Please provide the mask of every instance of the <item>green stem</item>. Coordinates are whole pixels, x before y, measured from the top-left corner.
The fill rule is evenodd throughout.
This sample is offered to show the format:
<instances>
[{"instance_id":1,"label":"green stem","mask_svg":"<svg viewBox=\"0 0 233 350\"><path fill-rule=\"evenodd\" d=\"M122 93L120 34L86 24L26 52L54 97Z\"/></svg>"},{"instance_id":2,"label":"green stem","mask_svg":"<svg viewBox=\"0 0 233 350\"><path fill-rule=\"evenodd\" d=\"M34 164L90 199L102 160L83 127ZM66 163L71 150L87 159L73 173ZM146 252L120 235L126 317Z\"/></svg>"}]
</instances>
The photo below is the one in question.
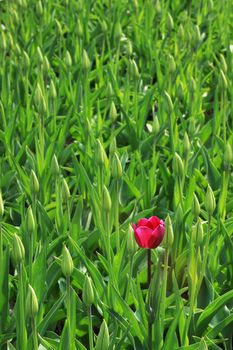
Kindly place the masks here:
<instances>
[{"instance_id":1,"label":"green stem","mask_svg":"<svg viewBox=\"0 0 233 350\"><path fill-rule=\"evenodd\" d=\"M33 258L33 232L30 235L29 239L30 241L29 256L29 284L33 285L31 284L33 284L32 281L32 274Z\"/></svg>"},{"instance_id":2,"label":"green stem","mask_svg":"<svg viewBox=\"0 0 233 350\"><path fill-rule=\"evenodd\" d=\"M127 282L127 286L125 298L126 304L129 296L129 295L131 284L132 275L133 261L133 257L134 256L130 257L129 266L129 277Z\"/></svg>"},{"instance_id":3,"label":"green stem","mask_svg":"<svg viewBox=\"0 0 233 350\"><path fill-rule=\"evenodd\" d=\"M37 331L35 319L33 316L32 321L32 328L33 344L34 348L33 348L34 350L38 350L38 342L37 335Z\"/></svg>"},{"instance_id":4,"label":"green stem","mask_svg":"<svg viewBox=\"0 0 233 350\"><path fill-rule=\"evenodd\" d=\"M88 309L88 316L89 320L88 324L89 334L89 349L92 350L93 350L93 335L92 320L91 305Z\"/></svg>"},{"instance_id":5,"label":"green stem","mask_svg":"<svg viewBox=\"0 0 233 350\"><path fill-rule=\"evenodd\" d=\"M24 295L24 291L23 272L23 268L22 263L23 262L19 263L17 270L18 270L19 278L19 305L20 321L19 325L18 342L17 341L18 346L18 350L26 350L27 346L27 335L25 325L25 310Z\"/></svg>"},{"instance_id":6,"label":"green stem","mask_svg":"<svg viewBox=\"0 0 233 350\"><path fill-rule=\"evenodd\" d=\"M119 226L119 181L117 178L116 183L116 198L115 215L115 221L116 237L116 242L117 252L121 251L120 250L120 243Z\"/></svg>"},{"instance_id":7,"label":"green stem","mask_svg":"<svg viewBox=\"0 0 233 350\"><path fill-rule=\"evenodd\" d=\"M68 348L71 348L72 341L71 328L71 296L70 292L71 288L70 283L70 276L67 276L66 280L67 284L66 283L67 288L66 293L67 313L68 329L68 335L69 333L68 340Z\"/></svg>"},{"instance_id":8,"label":"green stem","mask_svg":"<svg viewBox=\"0 0 233 350\"><path fill-rule=\"evenodd\" d=\"M203 257L203 261L202 268L199 280L197 286L197 296L199 291L199 290L201 286L202 281L204 276L207 263L209 248L210 235L211 221L211 215L209 215L208 218L208 229L206 237L206 241L204 249Z\"/></svg>"},{"instance_id":9,"label":"green stem","mask_svg":"<svg viewBox=\"0 0 233 350\"><path fill-rule=\"evenodd\" d=\"M148 303L149 307L148 316L148 348L151 349L152 349L152 325L150 311L150 301L148 296ZM147 271L147 279L148 291L149 293L149 289L151 281L151 249L148 249L147 262L148 266Z\"/></svg>"},{"instance_id":10,"label":"green stem","mask_svg":"<svg viewBox=\"0 0 233 350\"><path fill-rule=\"evenodd\" d=\"M161 333L159 349L161 349L163 344L163 339L164 323L165 315L166 299L167 281L168 260L169 255L168 253L168 249L165 250L164 265L164 270L162 287L162 291L160 307L160 321Z\"/></svg>"}]
</instances>

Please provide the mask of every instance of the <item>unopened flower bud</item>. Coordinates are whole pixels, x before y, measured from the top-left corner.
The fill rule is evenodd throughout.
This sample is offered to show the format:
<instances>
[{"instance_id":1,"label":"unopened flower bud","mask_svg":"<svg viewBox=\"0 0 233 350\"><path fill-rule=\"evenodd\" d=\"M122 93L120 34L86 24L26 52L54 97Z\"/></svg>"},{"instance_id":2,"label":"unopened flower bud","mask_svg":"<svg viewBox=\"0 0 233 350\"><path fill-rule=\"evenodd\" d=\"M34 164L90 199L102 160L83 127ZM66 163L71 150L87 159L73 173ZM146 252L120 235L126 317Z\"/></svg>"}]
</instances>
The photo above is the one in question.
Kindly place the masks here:
<instances>
[{"instance_id":1,"label":"unopened flower bud","mask_svg":"<svg viewBox=\"0 0 233 350\"><path fill-rule=\"evenodd\" d=\"M165 108L168 113L172 113L174 108L173 103L170 96L166 90L164 93L164 98Z\"/></svg>"},{"instance_id":2,"label":"unopened flower bud","mask_svg":"<svg viewBox=\"0 0 233 350\"><path fill-rule=\"evenodd\" d=\"M72 59L69 51L67 49L64 60L65 65L69 68L72 66Z\"/></svg>"},{"instance_id":3,"label":"unopened flower bud","mask_svg":"<svg viewBox=\"0 0 233 350\"><path fill-rule=\"evenodd\" d=\"M160 124L158 118L158 117L156 114L153 119L152 128L152 130L156 136L159 132L160 130Z\"/></svg>"},{"instance_id":4,"label":"unopened flower bud","mask_svg":"<svg viewBox=\"0 0 233 350\"><path fill-rule=\"evenodd\" d=\"M56 19L55 19L57 34L58 32L59 36L62 36L63 32L62 34L62 28L60 22Z\"/></svg>"},{"instance_id":5,"label":"unopened flower bud","mask_svg":"<svg viewBox=\"0 0 233 350\"><path fill-rule=\"evenodd\" d=\"M53 81L54 80L51 80L50 89L50 96L52 100L56 100L57 96L57 93L55 85Z\"/></svg>"},{"instance_id":6,"label":"unopened flower bud","mask_svg":"<svg viewBox=\"0 0 233 350\"><path fill-rule=\"evenodd\" d=\"M44 58L40 47L38 45L37 50L37 55L39 64L42 65L44 60Z\"/></svg>"},{"instance_id":7,"label":"unopened flower bud","mask_svg":"<svg viewBox=\"0 0 233 350\"><path fill-rule=\"evenodd\" d=\"M56 176L59 175L60 170L57 158L55 154L54 154L52 159L51 166L51 170L52 174Z\"/></svg>"},{"instance_id":8,"label":"unopened flower bud","mask_svg":"<svg viewBox=\"0 0 233 350\"><path fill-rule=\"evenodd\" d=\"M134 59L130 60L129 62L130 76L131 74L132 78L137 79L139 78L139 74L138 67Z\"/></svg>"},{"instance_id":9,"label":"unopened flower bud","mask_svg":"<svg viewBox=\"0 0 233 350\"><path fill-rule=\"evenodd\" d=\"M226 169L230 169L230 166L231 168L233 158L232 147L230 143L227 143L225 148L224 159L224 164Z\"/></svg>"},{"instance_id":10,"label":"unopened flower bud","mask_svg":"<svg viewBox=\"0 0 233 350\"><path fill-rule=\"evenodd\" d=\"M82 299L84 303L87 307L90 307L94 302L94 294L91 279L86 275L84 282L82 295Z\"/></svg>"},{"instance_id":11,"label":"unopened flower bud","mask_svg":"<svg viewBox=\"0 0 233 350\"><path fill-rule=\"evenodd\" d=\"M174 73L176 69L176 64L174 58L170 53L168 56L168 68L170 73Z\"/></svg>"},{"instance_id":12,"label":"unopened flower bud","mask_svg":"<svg viewBox=\"0 0 233 350\"><path fill-rule=\"evenodd\" d=\"M38 301L34 290L31 285L29 285L27 297L26 302L26 311L27 315L33 318L37 315L38 311Z\"/></svg>"},{"instance_id":13,"label":"unopened flower bud","mask_svg":"<svg viewBox=\"0 0 233 350\"><path fill-rule=\"evenodd\" d=\"M118 153L114 153L112 161L112 174L113 178L117 178L117 179L121 178L122 174L122 166L119 158L117 154Z\"/></svg>"},{"instance_id":14,"label":"unopened flower bud","mask_svg":"<svg viewBox=\"0 0 233 350\"><path fill-rule=\"evenodd\" d=\"M85 72L89 71L91 67L91 64L87 53L85 49L83 52L83 68Z\"/></svg>"},{"instance_id":15,"label":"unopened flower bud","mask_svg":"<svg viewBox=\"0 0 233 350\"><path fill-rule=\"evenodd\" d=\"M33 233L35 229L35 221L32 210L31 206L29 206L27 210L26 218L26 222L27 232L29 235Z\"/></svg>"},{"instance_id":16,"label":"unopened flower bud","mask_svg":"<svg viewBox=\"0 0 233 350\"><path fill-rule=\"evenodd\" d=\"M174 239L173 229L171 220L169 214L166 218L165 223L165 233L163 242L165 247L170 248L172 246Z\"/></svg>"},{"instance_id":17,"label":"unopened flower bud","mask_svg":"<svg viewBox=\"0 0 233 350\"><path fill-rule=\"evenodd\" d=\"M114 38L116 41L117 42L121 39L122 35L122 28L120 22L118 21L115 26L114 34Z\"/></svg>"},{"instance_id":18,"label":"unopened flower bud","mask_svg":"<svg viewBox=\"0 0 233 350\"><path fill-rule=\"evenodd\" d=\"M106 186L104 186L103 191L103 202L102 200L103 207L106 212L109 212L111 209L112 204L110 195L108 189L107 190Z\"/></svg>"},{"instance_id":19,"label":"unopened flower bud","mask_svg":"<svg viewBox=\"0 0 233 350\"><path fill-rule=\"evenodd\" d=\"M227 89L228 88L228 84L226 76L222 70L221 68L220 71L220 83L223 89Z\"/></svg>"},{"instance_id":20,"label":"unopened flower bud","mask_svg":"<svg viewBox=\"0 0 233 350\"><path fill-rule=\"evenodd\" d=\"M111 102L110 111L110 118L113 120L115 120L117 116L117 112L116 107L114 101Z\"/></svg>"},{"instance_id":21,"label":"unopened flower bud","mask_svg":"<svg viewBox=\"0 0 233 350\"><path fill-rule=\"evenodd\" d=\"M126 49L126 53L129 58L131 57L133 52L132 45L131 41L129 40L127 40Z\"/></svg>"},{"instance_id":22,"label":"unopened flower bud","mask_svg":"<svg viewBox=\"0 0 233 350\"><path fill-rule=\"evenodd\" d=\"M17 264L21 263L25 256L25 250L22 242L19 236L15 233L13 237L13 257L16 264Z\"/></svg>"},{"instance_id":23,"label":"unopened flower bud","mask_svg":"<svg viewBox=\"0 0 233 350\"><path fill-rule=\"evenodd\" d=\"M117 150L116 139L117 138L113 137L110 144L109 149L110 157L111 155L112 157Z\"/></svg>"},{"instance_id":24,"label":"unopened flower bud","mask_svg":"<svg viewBox=\"0 0 233 350\"><path fill-rule=\"evenodd\" d=\"M68 201L69 197L70 197L70 191L67 183L64 177L62 180L62 197L64 201Z\"/></svg>"},{"instance_id":25,"label":"unopened flower bud","mask_svg":"<svg viewBox=\"0 0 233 350\"><path fill-rule=\"evenodd\" d=\"M194 196L192 204L192 213L195 218L199 216L200 212L200 205L197 197L194 193Z\"/></svg>"},{"instance_id":26,"label":"unopened flower bud","mask_svg":"<svg viewBox=\"0 0 233 350\"><path fill-rule=\"evenodd\" d=\"M73 261L69 251L65 245L63 248L62 257L61 268L63 273L66 278L71 276L73 272L74 267L73 265Z\"/></svg>"},{"instance_id":27,"label":"unopened flower bud","mask_svg":"<svg viewBox=\"0 0 233 350\"><path fill-rule=\"evenodd\" d=\"M109 333L107 325L105 320L104 319L101 325L97 340L95 349L98 350L105 350L109 349Z\"/></svg>"},{"instance_id":28,"label":"unopened flower bud","mask_svg":"<svg viewBox=\"0 0 233 350\"><path fill-rule=\"evenodd\" d=\"M36 13L38 16L42 16L43 12L43 8L42 4L40 0L38 0L36 3Z\"/></svg>"},{"instance_id":29,"label":"unopened flower bud","mask_svg":"<svg viewBox=\"0 0 233 350\"><path fill-rule=\"evenodd\" d=\"M206 210L210 217L212 215L215 209L216 205L216 203L214 195L212 190L210 186L211 185L208 185L205 199L205 206Z\"/></svg>"},{"instance_id":30,"label":"unopened flower bud","mask_svg":"<svg viewBox=\"0 0 233 350\"><path fill-rule=\"evenodd\" d=\"M35 173L32 169L31 172L30 179L31 189L34 194L38 192L39 192L39 182Z\"/></svg>"},{"instance_id":31,"label":"unopened flower bud","mask_svg":"<svg viewBox=\"0 0 233 350\"><path fill-rule=\"evenodd\" d=\"M175 152L175 155L173 161L173 169L174 175L180 178L182 178L184 173L184 167L183 162L181 158L178 154L178 153Z\"/></svg>"},{"instance_id":32,"label":"unopened flower bud","mask_svg":"<svg viewBox=\"0 0 233 350\"><path fill-rule=\"evenodd\" d=\"M96 160L99 165L103 165L105 163L106 157L107 159L106 153L104 149L102 144L98 138L97 140L97 145Z\"/></svg>"},{"instance_id":33,"label":"unopened flower bud","mask_svg":"<svg viewBox=\"0 0 233 350\"><path fill-rule=\"evenodd\" d=\"M23 58L24 66L27 70L29 68L30 64L30 59L26 51L23 51Z\"/></svg>"},{"instance_id":34,"label":"unopened flower bud","mask_svg":"<svg viewBox=\"0 0 233 350\"><path fill-rule=\"evenodd\" d=\"M187 158L189 154L190 148L190 143L189 138L187 132L185 132L184 137L184 141L183 145L184 153L185 158Z\"/></svg>"},{"instance_id":35,"label":"unopened flower bud","mask_svg":"<svg viewBox=\"0 0 233 350\"><path fill-rule=\"evenodd\" d=\"M168 31L172 31L174 27L174 22L172 17L170 13L168 11L167 19L167 23Z\"/></svg>"},{"instance_id":36,"label":"unopened flower bud","mask_svg":"<svg viewBox=\"0 0 233 350\"><path fill-rule=\"evenodd\" d=\"M35 91L34 99L37 110L40 114L44 114L45 113L47 108L46 107L46 102L41 89L40 85L38 84Z\"/></svg>"},{"instance_id":37,"label":"unopened flower bud","mask_svg":"<svg viewBox=\"0 0 233 350\"><path fill-rule=\"evenodd\" d=\"M134 231L131 224L129 224L128 231L126 234L128 235L127 238L127 250L130 256L131 255L132 255L137 251L138 247L136 240L135 241Z\"/></svg>"},{"instance_id":38,"label":"unopened flower bud","mask_svg":"<svg viewBox=\"0 0 233 350\"><path fill-rule=\"evenodd\" d=\"M83 36L83 29L82 24L79 18L78 17L77 24L77 34L79 38L82 38Z\"/></svg>"},{"instance_id":39,"label":"unopened flower bud","mask_svg":"<svg viewBox=\"0 0 233 350\"><path fill-rule=\"evenodd\" d=\"M227 73L227 68L228 70L227 64L225 58L221 53L220 56L220 67L224 73Z\"/></svg>"},{"instance_id":40,"label":"unopened flower bud","mask_svg":"<svg viewBox=\"0 0 233 350\"><path fill-rule=\"evenodd\" d=\"M3 216L4 212L4 204L1 191L0 192L0 221Z\"/></svg>"}]
</instances>

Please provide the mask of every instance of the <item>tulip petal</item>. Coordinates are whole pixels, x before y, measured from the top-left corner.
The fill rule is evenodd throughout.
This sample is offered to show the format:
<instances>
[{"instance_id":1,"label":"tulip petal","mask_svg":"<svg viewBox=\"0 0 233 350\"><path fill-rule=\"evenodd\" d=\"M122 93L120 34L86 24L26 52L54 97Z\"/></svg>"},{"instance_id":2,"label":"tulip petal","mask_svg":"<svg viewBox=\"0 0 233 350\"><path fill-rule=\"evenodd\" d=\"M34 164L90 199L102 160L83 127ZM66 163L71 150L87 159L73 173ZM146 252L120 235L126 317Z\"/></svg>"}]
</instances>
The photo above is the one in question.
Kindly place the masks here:
<instances>
[{"instance_id":1,"label":"tulip petal","mask_svg":"<svg viewBox=\"0 0 233 350\"><path fill-rule=\"evenodd\" d=\"M149 242L151 238L153 232L152 229L149 228L145 226L140 226L142 227L138 227L134 230L135 238L139 246L143 248L150 248L150 246Z\"/></svg>"},{"instance_id":2,"label":"tulip petal","mask_svg":"<svg viewBox=\"0 0 233 350\"><path fill-rule=\"evenodd\" d=\"M155 247L159 246L163 239L164 235L164 226L163 224L159 224L154 231L153 231L149 240L149 248L157 248Z\"/></svg>"},{"instance_id":3,"label":"tulip petal","mask_svg":"<svg viewBox=\"0 0 233 350\"><path fill-rule=\"evenodd\" d=\"M163 221L158 218L159 217L153 216L148 219L148 220L152 226L153 230L154 229L163 222Z\"/></svg>"}]
</instances>

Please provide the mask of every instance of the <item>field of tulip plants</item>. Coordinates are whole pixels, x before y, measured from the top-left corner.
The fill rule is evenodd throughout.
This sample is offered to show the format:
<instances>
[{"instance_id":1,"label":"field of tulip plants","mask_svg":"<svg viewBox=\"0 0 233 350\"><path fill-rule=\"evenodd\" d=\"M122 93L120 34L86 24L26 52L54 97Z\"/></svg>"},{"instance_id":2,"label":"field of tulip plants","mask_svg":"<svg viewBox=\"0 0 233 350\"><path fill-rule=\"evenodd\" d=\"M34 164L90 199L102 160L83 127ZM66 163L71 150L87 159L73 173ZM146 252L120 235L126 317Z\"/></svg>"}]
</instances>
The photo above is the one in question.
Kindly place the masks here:
<instances>
[{"instance_id":1,"label":"field of tulip plants","mask_svg":"<svg viewBox=\"0 0 233 350\"><path fill-rule=\"evenodd\" d=\"M183 0L0 0L0 283L0 350L177 350L231 350L233 329L233 54L233 2L220 0L188 1Z\"/></svg>"}]
</instances>

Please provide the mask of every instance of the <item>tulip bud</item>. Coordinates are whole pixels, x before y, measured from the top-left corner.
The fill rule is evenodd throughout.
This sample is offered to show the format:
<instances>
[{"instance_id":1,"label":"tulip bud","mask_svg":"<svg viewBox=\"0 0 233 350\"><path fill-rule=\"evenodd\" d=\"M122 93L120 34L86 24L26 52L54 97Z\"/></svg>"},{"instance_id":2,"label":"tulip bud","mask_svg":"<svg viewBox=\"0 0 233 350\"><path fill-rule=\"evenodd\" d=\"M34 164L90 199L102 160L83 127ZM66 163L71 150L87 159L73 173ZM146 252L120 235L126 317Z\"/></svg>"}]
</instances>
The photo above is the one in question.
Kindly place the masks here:
<instances>
[{"instance_id":1,"label":"tulip bud","mask_svg":"<svg viewBox=\"0 0 233 350\"><path fill-rule=\"evenodd\" d=\"M83 68L85 72L88 72L90 70L91 66L91 64L87 53L85 49L83 52Z\"/></svg>"},{"instance_id":2,"label":"tulip bud","mask_svg":"<svg viewBox=\"0 0 233 350\"><path fill-rule=\"evenodd\" d=\"M156 114L153 119L152 128L152 130L156 136L159 132L160 130L160 124L158 118L158 117Z\"/></svg>"},{"instance_id":3,"label":"tulip bud","mask_svg":"<svg viewBox=\"0 0 233 350\"><path fill-rule=\"evenodd\" d=\"M2 198L2 194L0 190L0 221L2 219L4 212L4 203Z\"/></svg>"},{"instance_id":4,"label":"tulip bud","mask_svg":"<svg viewBox=\"0 0 233 350\"><path fill-rule=\"evenodd\" d=\"M17 264L21 263L25 256L25 250L22 242L19 236L15 233L13 237L13 257L16 264Z\"/></svg>"},{"instance_id":5,"label":"tulip bud","mask_svg":"<svg viewBox=\"0 0 233 350\"><path fill-rule=\"evenodd\" d=\"M56 19L55 19L57 34L58 32L59 36L62 36L63 32L62 34L62 28L60 22Z\"/></svg>"},{"instance_id":6,"label":"tulip bud","mask_svg":"<svg viewBox=\"0 0 233 350\"><path fill-rule=\"evenodd\" d=\"M174 22L172 17L170 13L168 11L167 20L167 26L169 31L172 31L174 27Z\"/></svg>"},{"instance_id":7,"label":"tulip bud","mask_svg":"<svg viewBox=\"0 0 233 350\"><path fill-rule=\"evenodd\" d=\"M158 15L162 14L161 13L161 4L159 0L157 0L155 4L155 13Z\"/></svg>"},{"instance_id":8,"label":"tulip bud","mask_svg":"<svg viewBox=\"0 0 233 350\"><path fill-rule=\"evenodd\" d=\"M83 28L79 18L78 17L77 24L77 34L79 38L82 38L83 36Z\"/></svg>"},{"instance_id":9,"label":"tulip bud","mask_svg":"<svg viewBox=\"0 0 233 350\"><path fill-rule=\"evenodd\" d=\"M112 174L113 178L117 178L118 180L122 175L122 166L119 158L117 154L118 153L114 153L112 163Z\"/></svg>"},{"instance_id":10,"label":"tulip bud","mask_svg":"<svg viewBox=\"0 0 233 350\"><path fill-rule=\"evenodd\" d=\"M199 216L200 212L200 205L197 197L194 193L194 196L192 204L192 213L195 218L197 218Z\"/></svg>"},{"instance_id":11,"label":"tulip bud","mask_svg":"<svg viewBox=\"0 0 233 350\"><path fill-rule=\"evenodd\" d=\"M57 93L55 85L53 81L54 80L51 80L50 89L50 96L52 100L56 100L57 96Z\"/></svg>"},{"instance_id":12,"label":"tulip bud","mask_svg":"<svg viewBox=\"0 0 233 350\"><path fill-rule=\"evenodd\" d=\"M221 68L220 70L220 81L222 88L226 89L228 88L228 84L227 79L223 71L222 70Z\"/></svg>"},{"instance_id":13,"label":"tulip bud","mask_svg":"<svg viewBox=\"0 0 233 350\"><path fill-rule=\"evenodd\" d=\"M36 3L36 13L38 16L42 16L43 12L43 8L42 4L40 0L38 0Z\"/></svg>"},{"instance_id":14,"label":"tulip bud","mask_svg":"<svg viewBox=\"0 0 233 350\"><path fill-rule=\"evenodd\" d=\"M107 24L105 20L102 20L101 26L102 30L103 33L107 33L108 29L108 28Z\"/></svg>"},{"instance_id":15,"label":"tulip bud","mask_svg":"<svg viewBox=\"0 0 233 350\"><path fill-rule=\"evenodd\" d=\"M42 92L40 85L38 84L35 91L34 99L37 110L40 114L44 114L45 113L47 108L46 109L46 104L45 99Z\"/></svg>"},{"instance_id":16,"label":"tulip bud","mask_svg":"<svg viewBox=\"0 0 233 350\"><path fill-rule=\"evenodd\" d=\"M200 245L202 243L203 239L203 227L202 222L200 218L199 217L195 226L194 225L195 235L194 233L195 237L195 240L198 245Z\"/></svg>"},{"instance_id":17,"label":"tulip bud","mask_svg":"<svg viewBox=\"0 0 233 350\"><path fill-rule=\"evenodd\" d=\"M174 58L170 53L168 56L168 68L170 73L174 73L176 69L176 64Z\"/></svg>"},{"instance_id":18,"label":"tulip bud","mask_svg":"<svg viewBox=\"0 0 233 350\"><path fill-rule=\"evenodd\" d=\"M230 169L230 166L231 168L233 158L232 147L230 143L227 143L225 148L224 159L224 164L226 169Z\"/></svg>"},{"instance_id":19,"label":"tulip bud","mask_svg":"<svg viewBox=\"0 0 233 350\"><path fill-rule=\"evenodd\" d=\"M69 51L67 49L64 60L65 65L69 68L72 66L72 59Z\"/></svg>"},{"instance_id":20,"label":"tulip bud","mask_svg":"<svg viewBox=\"0 0 233 350\"><path fill-rule=\"evenodd\" d=\"M104 186L103 191L103 202L102 202L104 210L107 212L109 212L111 209L112 204L110 195L108 189L107 190L106 186Z\"/></svg>"},{"instance_id":21,"label":"tulip bud","mask_svg":"<svg viewBox=\"0 0 233 350\"><path fill-rule=\"evenodd\" d=\"M184 137L184 141L183 145L184 153L185 158L187 158L189 154L190 148L190 143L189 138L187 132L185 132Z\"/></svg>"},{"instance_id":22,"label":"tulip bud","mask_svg":"<svg viewBox=\"0 0 233 350\"><path fill-rule=\"evenodd\" d=\"M104 319L101 325L97 340L95 350L105 350L109 349L109 333L107 325L105 320Z\"/></svg>"},{"instance_id":23,"label":"tulip bud","mask_svg":"<svg viewBox=\"0 0 233 350\"><path fill-rule=\"evenodd\" d=\"M26 304L26 312L31 318L35 318L38 312L38 301L34 290L31 285L29 285L27 297Z\"/></svg>"},{"instance_id":24,"label":"tulip bud","mask_svg":"<svg viewBox=\"0 0 233 350\"><path fill-rule=\"evenodd\" d=\"M117 116L117 112L116 107L114 102L112 100L110 108L110 118L113 120L115 120Z\"/></svg>"},{"instance_id":25,"label":"tulip bud","mask_svg":"<svg viewBox=\"0 0 233 350\"><path fill-rule=\"evenodd\" d=\"M180 178L182 178L184 173L184 167L183 162L180 156L175 152L175 155L173 159L173 169L174 175Z\"/></svg>"},{"instance_id":26,"label":"tulip bud","mask_svg":"<svg viewBox=\"0 0 233 350\"><path fill-rule=\"evenodd\" d=\"M169 214L166 218L165 223L165 233L163 242L165 247L170 248L172 246L174 239L173 229L171 220Z\"/></svg>"},{"instance_id":27,"label":"tulip bud","mask_svg":"<svg viewBox=\"0 0 233 350\"><path fill-rule=\"evenodd\" d=\"M227 68L228 70L227 64L225 58L221 53L220 55L220 66L223 72L226 73L227 73Z\"/></svg>"},{"instance_id":28,"label":"tulip bud","mask_svg":"<svg viewBox=\"0 0 233 350\"><path fill-rule=\"evenodd\" d=\"M70 197L70 191L67 183L64 177L62 180L62 195L63 201L68 201L69 197Z\"/></svg>"},{"instance_id":29,"label":"tulip bud","mask_svg":"<svg viewBox=\"0 0 233 350\"><path fill-rule=\"evenodd\" d=\"M54 154L52 159L51 166L51 170L52 174L56 176L59 175L60 168L59 167L58 161L56 155Z\"/></svg>"},{"instance_id":30,"label":"tulip bud","mask_svg":"<svg viewBox=\"0 0 233 350\"><path fill-rule=\"evenodd\" d=\"M36 175L34 171L32 170L31 169L30 181L31 185L31 189L33 193L34 194L38 192L39 192L39 183Z\"/></svg>"},{"instance_id":31,"label":"tulip bud","mask_svg":"<svg viewBox=\"0 0 233 350\"><path fill-rule=\"evenodd\" d=\"M32 210L32 209L30 205L27 210L26 221L26 225L28 233L28 234L32 234L35 230L35 221Z\"/></svg>"},{"instance_id":32,"label":"tulip bud","mask_svg":"<svg viewBox=\"0 0 233 350\"><path fill-rule=\"evenodd\" d=\"M40 65L42 65L44 60L44 58L41 50L39 46L37 47L37 51L38 61Z\"/></svg>"},{"instance_id":33,"label":"tulip bud","mask_svg":"<svg viewBox=\"0 0 233 350\"><path fill-rule=\"evenodd\" d=\"M178 34L179 42L183 42L185 37L184 29L182 24L179 25Z\"/></svg>"},{"instance_id":34,"label":"tulip bud","mask_svg":"<svg viewBox=\"0 0 233 350\"><path fill-rule=\"evenodd\" d=\"M98 138L97 141L97 145L96 160L99 165L103 165L105 162L106 157L107 157L104 149L102 144Z\"/></svg>"},{"instance_id":35,"label":"tulip bud","mask_svg":"<svg viewBox=\"0 0 233 350\"><path fill-rule=\"evenodd\" d=\"M73 272L74 267L72 258L69 251L65 245L63 248L62 257L61 268L63 273L66 278L71 276Z\"/></svg>"},{"instance_id":36,"label":"tulip bud","mask_svg":"<svg viewBox=\"0 0 233 350\"><path fill-rule=\"evenodd\" d=\"M117 138L113 137L110 144L109 150L110 156L113 156L116 151L117 151L116 139Z\"/></svg>"},{"instance_id":37,"label":"tulip bud","mask_svg":"<svg viewBox=\"0 0 233 350\"><path fill-rule=\"evenodd\" d=\"M24 66L27 70L29 68L30 64L30 59L26 51L23 51L23 60Z\"/></svg>"},{"instance_id":38,"label":"tulip bud","mask_svg":"<svg viewBox=\"0 0 233 350\"><path fill-rule=\"evenodd\" d=\"M181 204L179 204L176 211L175 216L175 220L177 227L180 227L182 225L183 221L184 214L183 211Z\"/></svg>"},{"instance_id":39,"label":"tulip bud","mask_svg":"<svg viewBox=\"0 0 233 350\"><path fill-rule=\"evenodd\" d=\"M110 82L109 81L107 85L107 89L106 94L107 98L111 98L113 94L113 91L112 86Z\"/></svg>"},{"instance_id":40,"label":"tulip bud","mask_svg":"<svg viewBox=\"0 0 233 350\"><path fill-rule=\"evenodd\" d=\"M115 26L114 37L114 38L118 44L119 39L120 40L122 36L122 28L120 22L117 22Z\"/></svg>"},{"instance_id":41,"label":"tulip bud","mask_svg":"<svg viewBox=\"0 0 233 350\"><path fill-rule=\"evenodd\" d=\"M82 299L84 303L87 307L89 307L93 304L94 300L94 294L91 279L87 276L86 275L84 282L82 295Z\"/></svg>"},{"instance_id":42,"label":"tulip bud","mask_svg":"<svg viewBox=\"0 0 233 350\"><path fill-rule=\"evenodd\" d=\"M129 224L127 236L127 250L130 256L131 255L132 255L137 251L138 247L136 240L135 241L134 231L131 224Z\"/></svg>"},{"instance_id":43,"label":"tulip bud","mask_svg":"<svg viewBox=\"0 0 233 350\"><path fill-rule=\"evenodd\" d=\"M215 198L212 190L210 186L211 185L208 185L205 199L205 204L206 210L210 217L212 215L215 209L216 205Z\"/></svg>"},{"instance_id":44,"label":"tulip bud","mask_svg":"<svg viewBox=\"0 0 233 350\"><path fill-rule=\"evenodd\" d=\"M165 108L168 113L172 113L174 108L171 98L167 91L166 90L164 94L165 96L165 101L164 99L165 104Z\"/></svg>"},{"instance_id":45,"label":"tulip bud","mask_svg":"<svg viewBox=\"0 0 233 350\"><path fill-rule=\"evenodd\" d=\"M48 74L50 70L50 64L48 60L47 56L44 56L43 67L43 71Z\"/></svg>"},{"instance_id":46,"label":"tulip bud","mask_svg":"<svg viewBox=\"0 0 233 350\"><path fill-rule=\"evenodd\" d=\"M138 67L135 61L136 60L130 60L129 63L130 74L133 78L137 79L139 78L139 74Z\"/></svg>"},{"instance_id":47,"label":"tulip bud","mask_svg":"<svg viewBox=\"0 0 233 350\"><path fill-rule=\"evenodd\" d=\"M130 58L131 57L133 52L132 45L131 41L129 40L127 40L126 49L126 55Z\"/></svg>"}]
</instances>

